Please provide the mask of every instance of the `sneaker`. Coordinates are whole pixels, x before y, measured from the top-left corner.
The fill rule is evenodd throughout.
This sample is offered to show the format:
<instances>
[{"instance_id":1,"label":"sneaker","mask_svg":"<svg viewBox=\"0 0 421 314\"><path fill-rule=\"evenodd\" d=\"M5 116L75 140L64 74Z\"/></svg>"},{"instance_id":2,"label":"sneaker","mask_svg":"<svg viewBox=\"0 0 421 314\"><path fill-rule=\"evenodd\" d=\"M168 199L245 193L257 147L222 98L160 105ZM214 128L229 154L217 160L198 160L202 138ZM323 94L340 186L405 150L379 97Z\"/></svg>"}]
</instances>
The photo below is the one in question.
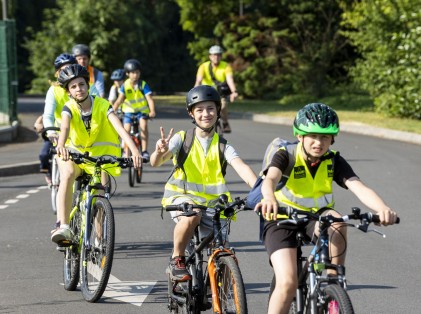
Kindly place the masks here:
<instances>
[{"instance_id":1,"label":"sneaker","mask_svg":"<svg viewBox=\"0 0 421 314\"><path fill-rule=\"evenodd\" d=\"M72 232L68 226L60 226L60 228L58 228L52 233L51 237L51 241L56 243L58 244L64 241L66 242L70 242L72 239Z\"/></svg>"},{"instance_id":2,"label":"sneaker","mask_svg":"<svg viewBox=\"0 0 421 314\"><path fill-rule=\"evenodd\" d=\"M150 156L148 152L147 151L143 151L142 154L143 163L144 161L145 163L149 162L150 158Z\"/></svg>"},{"instance_id":3,"label":"sneaker","mask_svg":"<svg viewBox=\"0 0 421 314\"><path fill-rule=\"evenodd\" d=\"M49 189L51 189L52 183L51 175L46 175L45 178L47 184Z\"/></svg>"},{"instance_id":4,"label":"sneaker","mask_svg":"<svg viewBox=\"0 0 421 314\"><path fill-rule=\"evenodd\" d=\"M231 129L229 123L227 122L225 123L224 121L223 126L223 132L226 133L231 133Z\"/></svg>"},{"instance_id":5,"label":"sneaker","mask_svg":"<svg viewBox=\"0 0 421 314\"><path fill-rule=\"evenodd\" d=\"M191 279L191 276L187 270L185 264L185 259L184 255L179 257L175 257L171 259L168 267L170 276L173 281L187 281Z\"/></svg>"}]
</instances>

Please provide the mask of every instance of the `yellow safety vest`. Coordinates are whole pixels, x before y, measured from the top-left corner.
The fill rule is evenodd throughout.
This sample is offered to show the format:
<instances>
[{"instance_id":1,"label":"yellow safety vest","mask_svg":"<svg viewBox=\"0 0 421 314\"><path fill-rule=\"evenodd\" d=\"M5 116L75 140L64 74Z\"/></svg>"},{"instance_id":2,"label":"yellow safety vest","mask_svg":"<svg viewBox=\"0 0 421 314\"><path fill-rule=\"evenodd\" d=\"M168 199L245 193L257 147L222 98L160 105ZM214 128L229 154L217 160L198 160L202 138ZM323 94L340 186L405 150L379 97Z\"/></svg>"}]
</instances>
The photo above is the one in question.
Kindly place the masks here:
<instances>
[{"instance_id":1,"label":"yellow safety vest","mask_svg":"<svg viewBox=\"0 0 421 314\"><path fill-rule=\"evenodd\" d=\"M83 122L78 104L72 99L66 103L72 114L72 118L70 122L69 141L68 148L76 150L82 153L88 152L90 156L100 156L105 154L120 157L121 155L121 149L118 134L111 123L108 121L107 113L110 106L109 102L99 97L94 97L94 102L92 106L91 128L89 134L87 131ZM104 165L103 169L108 171L111 175L116 176L121 175L121 168L114 165ZM94 167L86 167L84 164L83 167L87 172L92 173Z\"/></svg>"},{"instance_id":2,"label":"yellow safety vest","mask_svg":"<svg viewBox=\"0 0 421 314\"><path fill-rule=\"evenodd\" d=\"M222 194L226 194L231 202L231 196L226 185L221 166L219 148L219 135L215 132L206 156L200 143L195 135L191 149L184 163L184 170L178 167L175 170L165 186L164 196L162 200L162 206L170 205L175 198L180 197L186 197L190 198L196 203L202 205L207 205L209 201L216 199ZM182 131L179 133L183 141L186 133ZM173 164L177 165L177 156L173 156Z\"/></svg>"},{"instance_id":3,"label":"yellow safety vest","mask_svg":"<svg viewBox=\"0 0 421 314\"><path fill-rule=\"evenodd\" d=\"M284 187L275 193L275 196L280 206L289 206L306 211L316 212L323 207L334 207L334 200L332 191L333 175L333 159L322 160L314 178L312 176L305 161L302 150L302 143L300 142L297 146L294 167ZM280 217L286 217L284 216L277 215Z\"/></svg>"},{"instance_id":4,"label":"yellow safety vest","mask_svg":"<svg viewBox=\"0 0 421 314\"><path fill-rule=\"evenodd\" d=\"M60 127L61 121L61 116L62 110L65 104L69 101L69 97L66 90L60 86L58 85L53 85L53 92L56 104L56 107L54 113L55 122L55 126Z\"/></svg>"},{"instance_id":5,"label":"yellow safety vest","mask_svg":"<svg viewBox=\"0 0 421 314\"><path fill-rule=\"evenodd\" d=\"M228 63L224 61L220 61L220 62L217 67L212 67L212 71L214 72L215 79L220 82L225 82L226 80L226 75L228 74L232 74L232 68ZM202 85L207 85L216 87L215 86L215 85L210 74L209 67L210 61L209 61L202 63L199 70L197 71L203 71L203 74Z\"/></svg>"},{"instance_id":6,"label":"yellow safety vest","mask_svg":"<svg viewBox=\"0 0 421 314\"><path fill-rule=\"evenodd\" d=\"M130 79L127 79L124 84L125 96L125 101L122 105L122 111L125 113L136 113L141 112L149 115L150 110L147 101L143 92L146 82L141 80L141 88L134 90L130 82Z\"/></svg>"}]
</instances>

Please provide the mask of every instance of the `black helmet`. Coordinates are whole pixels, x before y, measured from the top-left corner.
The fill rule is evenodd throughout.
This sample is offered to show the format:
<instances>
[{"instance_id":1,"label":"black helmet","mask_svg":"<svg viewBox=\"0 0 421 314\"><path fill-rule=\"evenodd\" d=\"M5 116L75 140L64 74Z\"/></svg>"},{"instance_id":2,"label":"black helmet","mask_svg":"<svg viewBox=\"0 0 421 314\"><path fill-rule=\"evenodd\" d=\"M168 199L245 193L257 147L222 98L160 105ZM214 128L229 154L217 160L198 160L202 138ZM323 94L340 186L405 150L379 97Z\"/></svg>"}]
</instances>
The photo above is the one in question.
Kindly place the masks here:
<instances>
[{"instance_id":1,"label":"black helmet","mask_svg":"<svg viewBox=\"0 0 421 314\"><path fill-rule=\"evenodd\" d=\"M337 135L339 132L339 119L335 111L330 107L324 104L320 103L310 103L297 112L293 125L294 135L306 135L310 133L322 134Z\"/></svg>"},{"instance_id":2,"label":"black helmet","mask_svg":"<svg viewBox=\"0 0 421 314\"><path fill-rule=\"evenodd\" d=\"M85 55L89 57L89 58L91 57L90 50L88 46L83 44L77 44L72 48L72 52L75 57L82 55Z\"/></svg>"},{"instance_id":3,"label":"black helmet","mask_svg":"<svg viewBox=\"0 0 421 314\"><path fill-rule=\"evenodd\" d=\"M138 60L134 59L130 59L126 61L124 65L124 70L127 72L132 72L136 70L140 70L141 68L141 64Z\"/></svg>"},{"instance_id":4,"label":"black helmet","mask_svg":"<svg viewBox=\"0 0 421 314\"><path fill-rule=\"evenodd\" d=\"M219 116L221 108L221 99L219 94L216 89L211 86L205 85L199 85L190 90L187 95L186 100L187 111L190 112L192 111L194 105L206 101L212 101L216 103L217 111Z\"/></svg>"},{"instance_id":5,"label":"black helmet","mask_svg":"<svg viewBox=\"0 0 421 314\"><path fill-rule=\"evenodd\" d=\"M110 79L116 81L120 81L124 79L125 77L125 73L124 69L118 69L113 71L111 76Z\"/></svg>"},{"instance_id":6,"label":"black helmet","mask_svg":"<svg viewBox=\"0 0 421 314\"><path fill-rule=\"evenodd\" d=\"M56 70L60 69L63 65L70 64L76 64L76 60L74 56L70 54L66 53L62 53L55 59L54 64Z\"/></svg>"},{"instance_id":7,"label":"black helmet","mask_svg":"<svg viewBox=\"0 0 421 314\"><path fill-rule=\"evenodd\" d=\"M58 81L63 88L67 89L68 84L73 80L80 77L84 78L88 85L89 83L90 75L86 68L78 64L72 64L61 71L58 78Z\"/></svg>"}]
</instances>

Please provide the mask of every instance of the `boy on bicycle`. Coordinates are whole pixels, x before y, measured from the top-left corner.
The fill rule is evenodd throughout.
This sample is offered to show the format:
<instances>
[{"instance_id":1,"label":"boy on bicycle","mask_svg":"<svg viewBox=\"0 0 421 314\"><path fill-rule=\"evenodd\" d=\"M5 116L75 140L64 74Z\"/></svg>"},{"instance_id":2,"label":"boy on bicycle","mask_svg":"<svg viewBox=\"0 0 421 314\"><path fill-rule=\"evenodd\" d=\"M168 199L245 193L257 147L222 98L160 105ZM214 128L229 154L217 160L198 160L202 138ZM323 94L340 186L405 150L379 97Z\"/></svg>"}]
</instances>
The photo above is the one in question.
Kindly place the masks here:
<instances>
[{"instance_id":1,"label":"boy on bicycle","mask_svg":"<svg viewBox=\"0 0 421 314\"><path fill-rule=\"evenodd\" d=\"M327 214L340 217L339 213L333 210L334 202L332 191L333 180L343 188L351 190L359 199L362 203L378 214L382 225L390 225L394 223L397 216L372 189L366 186L359 178L345 159L336 152L329 149L334 142L334 138L339 132L339 121L336 112L328 106L320 103L311 103L302 108L296 115L293 125L294 136L299 140L294 149L279 149L272 159L262 185L262 192L263 198L260 203L256 205L256 211L260 210L265 222L263 238L276 278L276 285L269 302L268 313L288 313L297 289L297 250L298 242L296 235L299 228L312 238L314 237L315 223L310 223L304 227L287 224L278 226L276 220L286 217L278 214L278 206L289 206L303 210ZM329 248L333 264L344 265L346 246L346 229L343 224L333 224L329 231L330 239ZM288 165L290 157L295 159L294 167L285 185L279 190L275 191L276 187Z\"/></svg>"},{"instance_id":2,"label":"boy on bicycle","mask_svg":"<svg viewBox=\"0 0 421 314\"><path fill-rule=\"evenodd\" d=\"M124 69L128 78L121 87L119 91L119 95L113 106L115 113L122 103L123 120L123 124L126 131L130 133L131 124L133 118L138 119L141 133L142 150L142 157L144 162L149 162L150 156L147 150L149 137L148 126L148 119L156 116L154 103L149 85L144 81L140 79L141 73L141 65L139 61L135 59L128 59L124 65Z\"/></svg>"},{"instance_id":3,"label":"boy on bicycle","mask_svg":"<svg viewBox=\"0 0 421 314\"><path fill-rule=\"evenodd\" d=\"M220 117L221 109L221 100L217 90L210 86L202 85L191 89L186 97L187 111L196 126L192 146L183 164L177 167L166 184L162 204L164 206L179 204L186 202L194 204L207 205L209 201L216 199L220 194L225 194L230 198L230 194L225 183L223 168L221 164L220 155L219 135L215 131L215 125ZM200 224L205 227L213 224L205 219L209 217L200 213L194 217L178 216L180 212L170 212L176 224L174 230L174 247L168 270L173 281L188 281L191 277L185 266L185 250L194 233L195 228ZM172 158L175 165L186 134L183 130L171 137L174 129L170 129L169 136L165 136L164 130L161 126L161 138L157 141L155 150L151 156L151 163L152 167L158 167ZM231 145L227 143L223 152L223 162L230 164L242 179L251 187L256 182L256 176L250 167L245 164ZM227 229L224 235L226 239Z\"/></svg>"},{"instance_id":4,"label":"boy on bicycle","mask_svg":"<svg viewBox=\"0 0 421 314\"><path fill-rule=\"evenodd\" d=\"M78 165L69 159L69 149L81 153L88 152L90 156L99 156L107 154L119 157L121 153L119 136L124 140L131 150L135 169L141 166L141 157L129 135L124 129L120 121L114 112L110 104L105 99L89 95L89 73L86 68L78 64L72 64L61 71L58 78L59 82L69 95L70 99L63 107L62 114L61 128L56 149L59 157L58 162L61 180L58 192L57 207L58 226L52 233L51 240L58 244L64 240L71 240L72 234L68 224L72 201L73 183L83 172L93 173L93 166L84 164ZM112 165L102 167L105 171L114 176L121 174L121 169ZM106 184L105 177L103 174L103 184ZM67 148L65 145L68 138Z\"/></svg>"}]
</instances>

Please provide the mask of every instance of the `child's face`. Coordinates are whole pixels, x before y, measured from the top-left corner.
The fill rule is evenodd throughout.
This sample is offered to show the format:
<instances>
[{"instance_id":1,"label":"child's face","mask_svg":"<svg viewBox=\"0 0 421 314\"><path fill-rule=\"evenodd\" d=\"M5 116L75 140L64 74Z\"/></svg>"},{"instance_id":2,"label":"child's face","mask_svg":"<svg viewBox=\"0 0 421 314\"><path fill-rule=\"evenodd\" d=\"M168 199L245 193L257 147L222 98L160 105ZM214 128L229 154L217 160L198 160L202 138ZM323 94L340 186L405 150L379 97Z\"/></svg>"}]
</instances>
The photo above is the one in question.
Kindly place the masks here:
<instances>
[{"instance_id":1,"label":"child's face","mask_svg":"<svg viewBox=\"0 0 421 314\"><path fill-rule=\"evenodd\" d=\"M308 157L320 158L322 156L327 152L331 144L333 139L333 135L321 134L309 134L304 136L300 135L297 136L300 142L301 141L306 153L309 155Z\"/></svg>"},{"instance_id":2,"label":"child's face","mask_svg":"<svg viewBox=\"0 0 421 314\"><path fill-rule=\"evenodd\" d=\"M140 70L134 70L136 71L128 72L127 73L127 74L131 82L137 82L139 80L140 76Z\"/></svg>"},{"instance_id":3,"label":"child's face","mask_svg":"<svg viewBox=\"0 0 421 314\"><path fill-rule=\"evenodd\" d=\"M68 92L71 97L78 101L82 101L83 100L88 96L89 88L89 87L87 83L84 78L80 77L71 81L68 85Z\"/></svg>"},{"instance_id":4,"label":"child's face","mask_svg":"<svg viewBox=\"0 0 421 314\"><path fill-rule=\"evenodd\" d=\"M194 106L192 111L190 115L196 122L196 124L202 128L206 129L211 127L216 123L217 117L217 110L216 105L214 102L210 101L205 101Z\"/></svg>"}]
</instances>

